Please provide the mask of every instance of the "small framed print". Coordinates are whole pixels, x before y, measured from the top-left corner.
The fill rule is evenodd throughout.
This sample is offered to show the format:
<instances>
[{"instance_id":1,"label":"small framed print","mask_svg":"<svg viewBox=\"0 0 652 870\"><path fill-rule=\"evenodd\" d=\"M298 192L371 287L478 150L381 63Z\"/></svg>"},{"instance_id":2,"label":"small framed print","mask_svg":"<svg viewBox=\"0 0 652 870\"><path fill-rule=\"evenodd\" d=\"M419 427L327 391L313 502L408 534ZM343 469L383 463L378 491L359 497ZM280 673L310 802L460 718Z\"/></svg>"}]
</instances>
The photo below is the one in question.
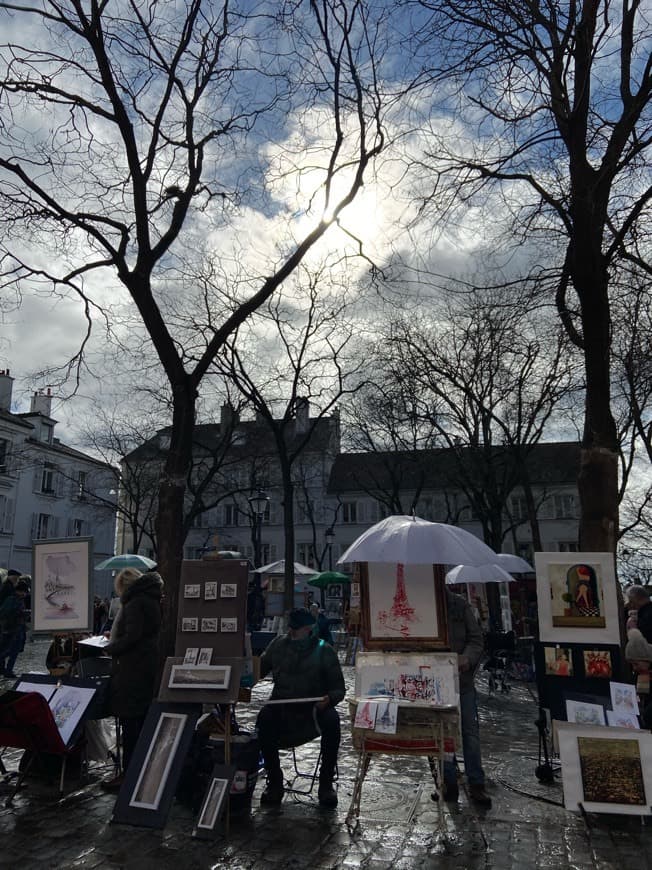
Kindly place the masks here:
<instances>
[{"instance_id":1,"label":"small framed print","mask_svg":"<svg viewBox=\"0 0 652 870\"><path fill-rule=\"evenodd\" d=\"M220 598L237 598L237 584L231 583L222 583L220 586Z\"/></svg>"},{"instance_id":2,"label":"small framed print","mask_svg":"<svg viewBox=\"0 0 652 870\"><path fill-rule=\"evenodd\" d=\"M182 632L198 632L198 618L194 617L190 618L185 616L182 620L182 624L181 628Z\"/></svg>"},{"instance_id":3,"label":"small framed print","mask_svg":"<svg viewBox=\"0 0 652 870\"><path fill-rule=\"evenodd\" d=\"M200 594L201 588L200 584L184 584L184 599L196 599L200 598Z\"/></svg>"},{"instance_id":4,"label":"small framed print","mask_svg":"<svg viewBox=\"0 0 652 870\"><path fill-rule=\"evenodd\" d=\"M186 649L183 663L193 665L197 663L199 652L199 648L190 647Z\"/></svg>"},{"instance_id":5,"label":"small framed print","mask_svg":"<svg viewBox=\"0 0 652 870\"><path fill-rule=\"evenodd\" d=\"M219 765L215 766L202 804L193 834L194 837L205 838L214 837L219 830L219 822L223 814L236 770L234 765Z\"/></svg>"},{"instance_id":6,"label":"small framed print","mask_svg":"<svg viewBox=\"0 0 652 870\"><path fill-rule=\"evenodd\" d=\"M201 618L201 633L210 633L218 631L218 622L217 618L209 618Z\"/></svg>"},{"instance_id":7,"label":"small framed print","mask_svg":"<svg viewBox=\"0 0 652 870\"><path fill-rule=\"evenodd\" d=\"M204 600L217 600L217 581L207 581L204 586Z\"/></svg>"},{"instance_id":8,"label":"small framed print","mask_svg":"<svg viewBox=\"0 0 652 870\"><path fill-rule=\"evenodd\" d=\"M199 665L210 665L212 657L213 648L201 648L199 651L199 655L196 663Z\"/></svg>"},{"instance_id":9,"label":"small framed print","mask_svg":"<svg viewBox=\"0 0 652 870\"><path fill-rule=\"evenodd\" d=\"M224 633L232 633L237 632L237 618L233 617L223 617L220 621L220 631Z\"/></svg>"},{"instance_id":10,"label":"small framed print","mask_svg":"<svg viewBox=\"0 0 652 870\"><path fill-rule=\"evenodd\" d=\"M168 688L189 689L204 689L223 690L228 689L231 671L231 666L227 665L212 666L202 665L190 666L183 664L179 665L172 665L168 683Z\"/></svg>"}]
</instances>

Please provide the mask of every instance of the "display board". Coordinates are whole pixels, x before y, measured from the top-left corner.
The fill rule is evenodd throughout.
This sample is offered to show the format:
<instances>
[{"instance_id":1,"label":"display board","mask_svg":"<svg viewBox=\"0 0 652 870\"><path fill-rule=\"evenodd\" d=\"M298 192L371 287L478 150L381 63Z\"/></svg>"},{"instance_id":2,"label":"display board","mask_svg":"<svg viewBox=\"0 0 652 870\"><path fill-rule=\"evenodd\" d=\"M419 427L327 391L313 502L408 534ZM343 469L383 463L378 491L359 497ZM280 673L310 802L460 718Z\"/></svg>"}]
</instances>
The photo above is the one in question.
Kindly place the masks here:
<instances>
[{"instance_id":1,"label":"display board","mask_svg":"<svg viewBox=\"0 0 652 870\"><path fill-rule=\"evenodd\" d=\"M194 664L213 665L219 664L225 658L242 656L244 650L248 573L248 563L243 560L218 560L207 559L182 562L175 655L184 659L188 656L195 656Z\"/></svg>"}]
</instances>

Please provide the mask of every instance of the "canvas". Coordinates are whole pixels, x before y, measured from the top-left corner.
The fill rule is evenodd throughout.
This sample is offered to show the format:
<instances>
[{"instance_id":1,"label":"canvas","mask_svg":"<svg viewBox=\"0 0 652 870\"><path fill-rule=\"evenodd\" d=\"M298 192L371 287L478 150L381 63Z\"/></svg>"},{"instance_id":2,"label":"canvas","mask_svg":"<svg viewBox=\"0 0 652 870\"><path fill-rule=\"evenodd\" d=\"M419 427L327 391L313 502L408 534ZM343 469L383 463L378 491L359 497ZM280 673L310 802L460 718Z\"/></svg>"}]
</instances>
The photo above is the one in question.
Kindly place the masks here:
<instances>
[{"instance_id":1,"label":"canvas","mask_svg":"<svg viewBox=\"0 0 652 870\"><path fill-rule=\"evenodd\" d=\"M544 649L545 673L550 676L569 677L573 676L573 658L571 649L557 646L546 646Z\"/></svg>"},{"instance_id":2,"label":"canvas","mask_svg":"<svg viewBox=\"0 0 652 870\"><path fill-rule=\"evenodd\" d=\"M607 650L583 650L584 671L587 678L595 678L610 679L612 676L612 668L611 653Z\"/></svg>"},{"instance_id":3,"label":"canvas","mask_svg":"<svg viewBox=\"0 0 652 870\"><path fill-rule=\"evenodd\" d=\"M587 812L649 815L652 796L652 733L621 728L605 728L559 723L558 736L564 792L564 800L567 810L580 811L580 802Z\"/></svg>"},{"instance_id":4,"label":"canvas","mask_svg":"<svg viewBox=\"0 0 652 870\"><path fill-rule=\"evenodd\" d=\"M536 553L537 594L539 615L539 637L543 641L590 644L595 643L607 643L620 644L618 598L613 559L608 553Z\"/></svg>"},{"instance_id":5,"label":"canvas","mask_svg":"<svg viewBox=\"0 0 652 870\"><path fill-rule=\"evenodd\" d=\"M89 631L92 625L92 574L91 570L92 548L92 538L74 538L33 542L32 597L32 610L33 630L54 632L67 631Z\"/></svg>"},{"instance_id":6,"label":"canvas","mask_svg":"<svg viewBox=\"0 0 652 870\"><path fill-rule=\"evenodd\" d=\"M367 649L436 649L447 646L447 635L444 580L443 570L438 566L377 563L363 563L362 568L362 598L364 609L363 632L363 643Z\"/></svg>"}]
</instances>

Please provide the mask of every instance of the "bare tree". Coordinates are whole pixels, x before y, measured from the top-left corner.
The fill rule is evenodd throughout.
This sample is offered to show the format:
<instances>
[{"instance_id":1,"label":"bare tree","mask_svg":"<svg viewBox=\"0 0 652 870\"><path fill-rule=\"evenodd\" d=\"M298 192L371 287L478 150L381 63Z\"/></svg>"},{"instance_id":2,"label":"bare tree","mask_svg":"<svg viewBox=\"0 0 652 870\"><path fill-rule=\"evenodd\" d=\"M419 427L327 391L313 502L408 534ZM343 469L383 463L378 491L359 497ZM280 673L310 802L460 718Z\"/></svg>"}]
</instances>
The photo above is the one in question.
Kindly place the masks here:
<instances>
[{"instance_id":1,"label":"bare tree","mask_svg":"<svg viewBox=\"0 0 652 870\"><path fill-rule=\"evenodd\" d=\"M645 239L652 190L645 172L652 138L650 99L652 91L651 30L646 8L639 0L616 3L610 0L533 3L528 0L421 0L415 5L428 20L421 21L420 46L426 50L434 77L446 83L446 93L434 122L436 144L421 165L433 181L424 200L440 209L486 205L490 199L492 218L512 217L510 228L516 243L544 238L548 260L560 249L554 297L558 313L570 339L583 353L586 387L585 414L579 478L581 509L580 542L583 549L615 552L618 524L618 439L611 403L612 271L619 258L631 258L648 268L635 239ZM449 135L451 112L455 113L453 136Z\"/></svg>"},{"instance_id":2,"label":"bare tree","mask_svg":"<svg viewBox=\"0 0 652 870\"><path fill-rule=\"evenodd\" d=\"M3 218L1 251L6 287L51 289L80 299L89 326L72 365L79 372L94 317L99 316L111 335L125 298L129 318L142 324L165 374L172 400L170 442L158 494L158 562L169 583L162 652L173 648L182 546L184 499L192 453L197 397L204 376L227 337L283 283L356 196L372 160L383 147L382 105L373 52L381 53L382 28L369 30L364 3L350 0L287 4L189 1L183 5L127 0L121 7L99 2L37 0L23 4L1 2L0 91L3 131L0 157ZM263 251L249 276L231 272L232 282L210 299L184 280L189 253L217 247L220 238L241 269L242 263L234 249L239 217L245 209L276 218L278 249ZM288 208L275 194L276 185L294 181L298 201ZM289 138L294 150L273 148L271 144ZM297 126L288 132L287 119L297 118ZM201 329L195 314L204 307ZM310 157L303 148L310 138Z\"/></svg>"}]
</instances>

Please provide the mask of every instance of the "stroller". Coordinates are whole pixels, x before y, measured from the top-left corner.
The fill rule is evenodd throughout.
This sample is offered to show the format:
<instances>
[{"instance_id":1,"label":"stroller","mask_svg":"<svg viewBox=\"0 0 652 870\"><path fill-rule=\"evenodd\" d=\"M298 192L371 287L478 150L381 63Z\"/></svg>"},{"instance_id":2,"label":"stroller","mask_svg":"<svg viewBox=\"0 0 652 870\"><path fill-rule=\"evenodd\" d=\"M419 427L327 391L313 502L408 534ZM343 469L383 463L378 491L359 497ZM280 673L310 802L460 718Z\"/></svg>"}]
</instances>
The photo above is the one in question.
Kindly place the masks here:
<instances>
[{"instance_id":1,"label":"stroller","mask_svg":"<svg viewBox=\"0 0 652 870\"><path fill-rule=\"evenodd\" d=\"M516 653L516 637L514 631L504 632L488 632L485 636L485 651L488 657L482 668L488 672L488 685L490 694L507 694L511 690L511 686L506 679Z\"/></svg>"}]
</instances>

